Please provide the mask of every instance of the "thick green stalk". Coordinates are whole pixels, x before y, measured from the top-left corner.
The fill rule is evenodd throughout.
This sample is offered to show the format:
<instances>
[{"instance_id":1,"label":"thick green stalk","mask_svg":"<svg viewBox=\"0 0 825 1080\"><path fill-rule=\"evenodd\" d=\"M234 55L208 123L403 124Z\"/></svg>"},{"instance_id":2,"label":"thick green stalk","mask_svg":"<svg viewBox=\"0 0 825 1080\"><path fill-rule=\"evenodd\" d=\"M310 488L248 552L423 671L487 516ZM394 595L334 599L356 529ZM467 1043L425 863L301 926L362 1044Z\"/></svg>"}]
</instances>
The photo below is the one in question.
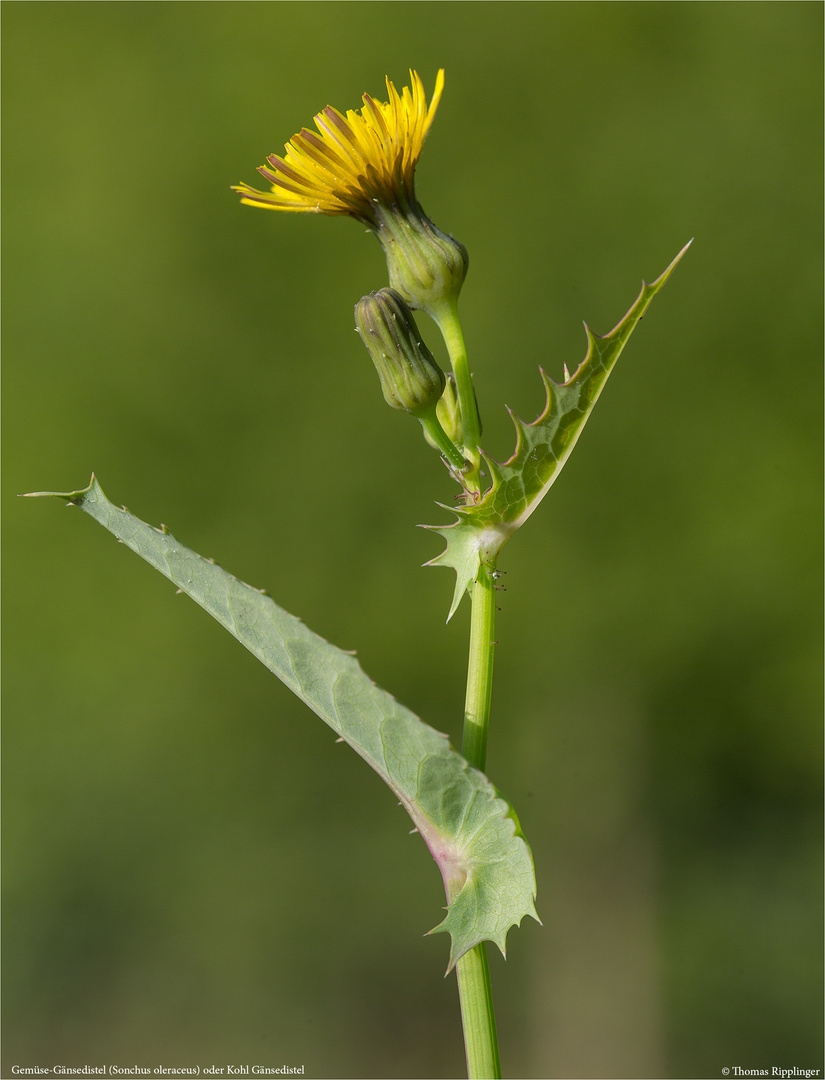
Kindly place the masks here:
<instances>
[{"instance_id":1,"label":"thick green stalk","mask_svg":"<svg viewBox=\"0 0 825 1080\"><path fill-rule=\"evenodd\" d=\"M468 952L456 964L465 1044L468 1080L500 1080L502 1075L499 1055L496 1026L486 948L486 944L482 943Z\"/></svg>"},{"instance_id":2,"label":"thick green stalk","mask_svg":"<svg viewBox=\"0 0 825 1080\"><path fill-rule=\"evenodd\" d=\"M488 562L482 562L472 589L471 602L471 626L462 750L462 754L470 764L483 772L486 765L487 740L492 694L495 618L495 565Z\"/></svg>"},{"instance_id":3,"label":"thick green stalk","mask_svg":"<svg viewBox=\"0 0 825 1080\"><path fill-rule=\"evenodd\" d=\"M480 436L480 420L462 330L455 303L446 302L443 306L434 311L433 315L440 329L446 344L455 378L463 431L463 448L464 454L472 469L464 475L469 489L477 493L480 489L478 478L480 459L478 447Z\"/></svg>"},{"instance_id":4,"label":"thick green stalk","mask_svg":"<svg viewBox=\"0 0 825 1080\"><path fill-rule=\"evenodd\" d=\"M482 563L472 589L472 607L468 673L462 746L462 754L469 763L481 771L485 770L487 738L492 692L495 608L494 561L490 563ZM501 1068L486 945L483 941L458 960L456 967L469 1080L500 1080ZM456 382L456 389L461 416L463 451L469 465L463 473L466 489L477 496L480 491L480 456L478 447L480 435L480 419L462 331L455 302L446 302L443 306L432 312L446 343Z\"/></svg>"},{"instance_id":5,"label":"thick green stalk","mask_svg":"<svg viewBox=\"0 0 825 1080\"><path fill-rule=\"evenodd\" d=\"M462 754L470 764L484 772L492 688L495 606L494 565L482 564L472 590L471 629L462 749ZM469 1080L497 1080L502 1077L490 977L485 943L481 943L463 956L456 965ZM462 330L454 301L433 312L446 344L455 377L463 434L463 450L470 467L464 473L466 489L477 494L480 490L479 474L480 458L478 447L480 435L480 419Z\"/></svg>"},{"instance_id":6,"label":"thick green stalk","mask_svg":"<svg viewBox=\"0 0 825 1080\"><path fill-rule=\"evenodd\" d=\"M485 767L487 739L492 689L495 607L494 565L483 563L473 587L470 646L462 753L470 764L483 771ZM456 964L469 1080L498 1080L501 1076L501 1070L491 985L485 943L481 943L463 956Z\"/></svg>"}]
</instances>

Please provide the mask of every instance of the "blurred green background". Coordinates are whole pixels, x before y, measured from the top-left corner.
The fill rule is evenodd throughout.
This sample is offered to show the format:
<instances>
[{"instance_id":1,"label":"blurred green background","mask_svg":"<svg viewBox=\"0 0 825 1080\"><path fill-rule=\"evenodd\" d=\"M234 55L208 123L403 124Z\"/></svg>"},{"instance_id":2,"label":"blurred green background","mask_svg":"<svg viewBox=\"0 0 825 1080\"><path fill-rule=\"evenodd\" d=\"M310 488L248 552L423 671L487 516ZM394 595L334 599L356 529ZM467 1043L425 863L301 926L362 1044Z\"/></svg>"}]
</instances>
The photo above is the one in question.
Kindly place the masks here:
<instances>
[{"instance_id":1,"label":"blurred green background","mask_svg":"<svg viewBox=\"0 0 825 1080\"><path fill-rule=\"evenodd\" d=\"M230 190L328 103L347 109L417 67L429 92L442 65L447 87L418 172L419 197L431 218L466 244L472 262L461 305L490 453L506 457L514 440L503 402L531 420L543 404L538 364L557 378L584 355L583 319L604 334L692 235L696 242L630 344L560 482L521 535L505 551L489 775L516 805L537 861L542 928L528 920L492 963L506 1075L522 1077L719 1077L722 1068L821 1067L820 681L821 5L814 3L3 3L5 131L5 1071L16 1065L302 1065L311 1077L460 1077L464 1068L454 978L444 979L447 940L421 936L442 917L441 879L401 810L364 764L201 611L86 517L16 493L84 487L94 469L109 496L270 594L332 642L358 651L365 670L437 728L460 736L468 608L445 625L452 575L419 567L440 547L415 524L447 522L433 500L452 498L451 485L412 421L387 409L352 323L353 302L387 280L380 248L355 222L242 208Z\"/></svg>"}]
</instances>

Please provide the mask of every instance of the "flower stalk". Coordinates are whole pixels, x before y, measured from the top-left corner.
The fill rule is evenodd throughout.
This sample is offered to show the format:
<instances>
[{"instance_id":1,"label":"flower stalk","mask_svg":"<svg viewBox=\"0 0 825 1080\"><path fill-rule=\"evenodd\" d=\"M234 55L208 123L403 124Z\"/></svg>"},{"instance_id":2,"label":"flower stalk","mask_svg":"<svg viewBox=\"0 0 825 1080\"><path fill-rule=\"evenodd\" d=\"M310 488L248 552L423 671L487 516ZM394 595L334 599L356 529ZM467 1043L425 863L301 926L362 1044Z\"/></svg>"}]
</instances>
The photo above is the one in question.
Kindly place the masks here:
<instances>
[{"instance_id":1,"label":"flower stalk","mask_svg":"<svg viewBox=\"0 0 825 1080\"><path fill-rule=\"evenodd\" d=\"M465 485L470 492L477 495L480 491L479 471L480 467L479 441L481 425L474 387L456 301L444 301L433 311L433 316L439 327L447 347L454 376L462 427L462 441L464 455L470 466L465 473Z\"/></svg>"}]
</instances>

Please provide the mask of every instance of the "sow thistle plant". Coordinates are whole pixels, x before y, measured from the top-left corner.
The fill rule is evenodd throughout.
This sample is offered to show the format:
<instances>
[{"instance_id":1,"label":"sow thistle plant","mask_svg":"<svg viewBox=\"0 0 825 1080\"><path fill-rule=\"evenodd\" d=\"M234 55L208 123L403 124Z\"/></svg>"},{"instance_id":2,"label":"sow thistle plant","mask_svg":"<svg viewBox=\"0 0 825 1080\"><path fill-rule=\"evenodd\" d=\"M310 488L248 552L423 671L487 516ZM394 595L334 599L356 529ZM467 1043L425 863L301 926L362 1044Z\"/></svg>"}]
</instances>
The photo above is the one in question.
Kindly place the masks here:
<instances>
[{"instance_id":1,"label":"sow thistle plant","mask_svg":"<svg viewBox=\"0 0 825 1080\"><path fill-rule=\"evenodd\" d=\"M451 939L447 971L456 970L469 1078L502 1076L485 942L493 942L504 954L508 932L528 915L536 919L534 862L513 807L484 775L492 689L497 561L501 548L536 509L561 470L628 338L686 250L651 284L644 284L634 304L612 332L600 337L586 327L586 358L558 384L541 370L546 402L538 418L527 424L511 412L516 432L515 450L504 463L494 460L479 447L481 425L457 305L469 264L465 247L427 218L416 197L413 175L443 91L444 73L440 70L429 105L418 73L410 71L410 85L399 92L387 78L387 102L364 95L362 109L344 114L329 106L315 117L316 132L304 128L287 143L284 156L271 155L259 171L271 188L261 191L242 183L235 188L244 204L277 211L351 216L376 236L385 253L389 281L355 304L355 325L375 366L386 403L420 421L426 440L441 456L452 482L458 485L451 524L430 526L447 544L427 565L451 567L457 574L448 619L468 593L471 606L469 660L461 752L366 676L354 656L327 643L261 591L245 584L179 542L164 528L154 529L107 499L94 477L87 488L69 493L43 492L79 506L208 611L315 712L379 774L408 813L441 871L447 900L446 917L429 933L447 933ZM413 311L430 315L444 338L452 371L442 372L424 341Z\"/></svg>"}]
</instances>

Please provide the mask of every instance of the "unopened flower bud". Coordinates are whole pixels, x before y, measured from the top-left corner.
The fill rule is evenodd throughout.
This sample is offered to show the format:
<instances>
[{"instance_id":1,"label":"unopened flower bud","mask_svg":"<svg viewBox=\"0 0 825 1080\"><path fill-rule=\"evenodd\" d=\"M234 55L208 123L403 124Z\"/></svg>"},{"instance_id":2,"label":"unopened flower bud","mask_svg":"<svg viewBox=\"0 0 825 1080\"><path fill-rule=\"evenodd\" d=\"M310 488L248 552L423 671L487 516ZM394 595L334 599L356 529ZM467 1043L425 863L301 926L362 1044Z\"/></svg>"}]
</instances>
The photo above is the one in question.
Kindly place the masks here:
<instances>
[{"instance_id":1,"label":"unopened flower bud","mask_svg":"<svg viewBox=\"0 0 825 1080\"><path fill-rule=\"evenodd\" d=\"M432 411L441 397L445 384L445 376L422 341L410 310L402 297L392 288L384 288L361 299L355 307L356 326L369 352L378 373L384 397L391 407L416 415Z\"/></svg>"}]
</instances>

